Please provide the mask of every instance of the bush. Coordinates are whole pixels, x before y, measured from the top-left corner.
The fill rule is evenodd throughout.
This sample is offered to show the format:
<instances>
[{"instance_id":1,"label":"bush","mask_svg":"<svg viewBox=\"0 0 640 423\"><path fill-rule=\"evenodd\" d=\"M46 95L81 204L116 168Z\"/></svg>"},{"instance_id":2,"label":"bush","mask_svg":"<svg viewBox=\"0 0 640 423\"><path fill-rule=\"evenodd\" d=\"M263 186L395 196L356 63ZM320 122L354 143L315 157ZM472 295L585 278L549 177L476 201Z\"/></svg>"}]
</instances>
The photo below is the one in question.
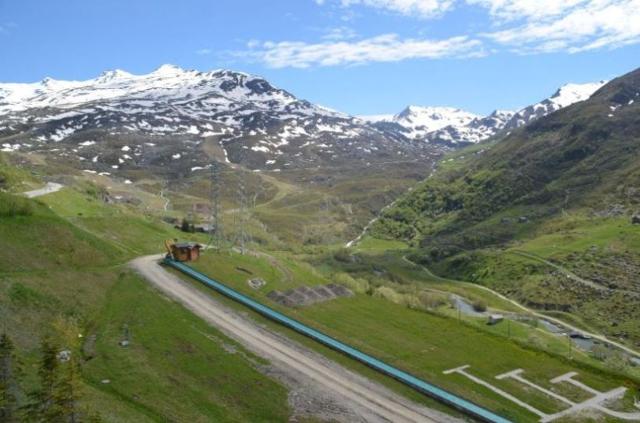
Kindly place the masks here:
<instances>
[{"instance_id":1,"label":"bush","mask_svg":"<svg viewBox=\"0 0 640 423\"><path fill-rule=\"evenodd\" d=\"M352 262L352 259L351 254L349 250L344 248L335 252L333 256L336 261L344 263L348 263Z\"/></svg>"},{"instance_id":2,"label":"bush","mask_svg":"<svg viewBox=\"0 0 640 423\"><path fill-rule=\"evenodd\" d=\"M0 193L0 217L28 216L33 214L33 203L28 199L5 193Z\"/></svg>"},{"instance_id":3,"label":"bush","mask_svg":"<svg viewBox=\"0 0 640 423\"><path fill-rule=\"evenodd\" d=\"M181 228L180 226L181 231L189 233L195 233L195 228L194 224L189 222L186 218L183 218L182 222L181 223Z\"/></svg>"},{"instance_id":4,"label":"bush","mask_svg":"<svg viewBox=\"0 0 640 423\"><path fill-rule=\"evenodd\" d=\"M106 187L92 183L88 183L85 190L86 194L95 199L101 199L105 198L108 194Z\"/></svg>"},{"instance_id":5,"label":"bush","mask_svg":"<svg viewBox=\"0 0 640 423\"><path fill-rule=\"evenodd\" d=\"M473 302L472 306L475 312L485 312L487 309L487 305L484 301L480 300L477 300Z\"/></svg>"},{"instance_id":6,"label":"bush","mask_svg":"<svg viewBox=\"0 0 640 423\"><path fill-rule=\"evenodd\" d=\"M375 289L373 293L373 297L382 298L397 304L401 304L401 295L391 288L383 286Z\"/></svg>"},{"instance_id":7,"label":"bush","mask_svg":"<svg viewBox=\"0 0 640 423\"><path fill-rule=\"evenodd\" d=\"M333 276L333 282L344 286L356 293L366 293L369 288L369 282L365 279L355 279L346 273L339 273Z\"/></svg>"},{"instance_id":8,"label":"bush","mask_svg":"<svg viewBox=\"0 0 640 423\"><path fill-rule=\"evenodd\" d=\"M381 286L373 291L373 297L382 298L388 301L414 309L419 309L421 306L419 299L415 296L410 294L402 294L397 292L393 289L385 286Z\"/></svg>"},{"instance_id":9,"label":"bush","mask_svg":"<svg viewBox=\"0 0 640 423\"><path fill-rule=\"evenodd\" d=\"M434 309L442 306L447 304L447 296L441 294L425 292L424 291L419 294L418 298L421 305L428 309Z\"/></svg>"},{"instance_id":10,"label":"bush","mask_svg":"<svg viewBox=\"0 0 640 423\"><path fill-rule=\"evenodd\" d=\"M628 369L629 365L627 358L618 352L615 352L605 358L604 363L607 368L615 372L621 373L625 373Z\"/></svg>"}]
</instances>

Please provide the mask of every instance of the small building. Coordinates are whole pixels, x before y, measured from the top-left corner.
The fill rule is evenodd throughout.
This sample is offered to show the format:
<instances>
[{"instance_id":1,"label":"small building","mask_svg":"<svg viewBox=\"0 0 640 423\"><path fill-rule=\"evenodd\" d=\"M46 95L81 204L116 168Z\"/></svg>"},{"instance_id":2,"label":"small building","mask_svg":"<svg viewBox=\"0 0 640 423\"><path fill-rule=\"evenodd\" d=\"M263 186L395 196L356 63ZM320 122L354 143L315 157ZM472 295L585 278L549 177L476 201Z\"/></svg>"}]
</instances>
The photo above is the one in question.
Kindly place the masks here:
<instances>
[{"instance_id":1,"label":"small building","mask_svg":"<svg viewBox=\"0 0 640 423\"><path fill-rule=\"evenodd\" d=\"M194 261L199 258L202 247L200 244L193 242L183 242L171 244L170 248L171 254L175 260L183 262L188 261Z\"/></svg>"},{"instance_id":2,"label":"small building","mask_svg":"<svg viewBox=\"0 0 640 423\"><path fill-rule=\"evenodd\" d=\"M488 320L487 324L490 325L494 325L503 321L504 320L504 316L501 314L491 314L488 316Z\"/></svg>"}]
</instances>

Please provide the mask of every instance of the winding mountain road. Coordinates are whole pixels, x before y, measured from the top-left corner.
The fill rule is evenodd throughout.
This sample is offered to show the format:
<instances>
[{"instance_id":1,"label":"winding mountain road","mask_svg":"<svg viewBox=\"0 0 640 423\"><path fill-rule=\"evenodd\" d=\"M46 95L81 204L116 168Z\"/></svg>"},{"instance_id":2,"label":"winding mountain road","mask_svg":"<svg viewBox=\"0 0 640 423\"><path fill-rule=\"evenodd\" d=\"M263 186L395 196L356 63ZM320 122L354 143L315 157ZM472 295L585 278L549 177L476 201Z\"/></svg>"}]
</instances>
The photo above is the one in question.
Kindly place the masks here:
<instances>
[{"instance_id":1,"label":"winding mountain road","mask_svg":"<svg viewBox=\"0 0 640 423\"><path fill-rule=\"evenodd\" d=\"M266 329L250 319L216 301L213 296L205 293L166 270L158 264L161 255L141 257L132 261L131 266L154 286L162 292L180 303L197 315L243 345L252 352L270 361L272 365L306 385L310 385L322 391L323 396L329 396L343 407L349 410L348 416L338 419L342 421L352 421L356 415L358 421L371 422L455 422L459 420L440 412L410 402L384 387L350 371L318 354L280 335Z\"/></svg>"}]
</instances>

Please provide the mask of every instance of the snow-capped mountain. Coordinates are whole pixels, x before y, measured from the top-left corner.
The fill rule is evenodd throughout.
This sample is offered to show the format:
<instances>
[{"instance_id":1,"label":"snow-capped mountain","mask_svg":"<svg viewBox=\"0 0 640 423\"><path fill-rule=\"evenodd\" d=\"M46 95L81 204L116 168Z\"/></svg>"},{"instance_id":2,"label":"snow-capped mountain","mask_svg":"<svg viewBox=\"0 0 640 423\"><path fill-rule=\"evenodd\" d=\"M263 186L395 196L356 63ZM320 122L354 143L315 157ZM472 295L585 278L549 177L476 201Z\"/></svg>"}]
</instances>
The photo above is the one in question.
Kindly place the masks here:
<instances>
[{"instance_id":1,"label":"snow-capped mountain","mask_svg":"<svg viewBox=\"0 0 640 423\"><path fill-rule=\"evenodd\" d=\"M601 81L596 83L578 84L567 84L558 89L554 95L549 98L515 112L497 110L484 117L458 109L447 107L429 107L409 106L397 115L382 115L360 116L361 119L370 123L378 129L387 133L397 133L409 139L425 141L431 143L453 146L480 142L503 132L514 129L527 124L540 117L547 115L577 102L586 100L607 82Z\"/></svg>"},{"instance_id":2,"label":"snow-capped mountain","mask_svg":"<svg viewBox=\"0 0 640 423\"><path fill-rule=\"evenodd\" d=\"M550 98L514 113L498 111L484 117L452 107L425 107L411 106L394 116L353 117L302 100L257 76L226 70L203 72L165 65L150 73L137 76L121 70L108 71L95 78L84 81L62 81L49 78L30 84L0 84L0 150L42 153L50 160L59 160L92 173L118 173L153 167L183 173L205 169L213 158L230 163L238 163L255 170L281 170L324 165L370 165L377 162L431 160L445 149L478 142L589 97L602 83L565 85Z\"/></svg>"},{"instance_id":3,"label":"snow-capped mountain","mask_svg":"<svg viewBox=\"0 0 640 423\"><path fill-rule=\"evenodd\" d=\"M504 111L496 110L489 115L484 117L477 117L463 125L448 125L440 129L428 133L425 137L428 142L461 145L480 142L500 133L514 114L512 111Z\"/></svg>"},{"instance_id":4,"label":"snow-capped mountain","mask_svg":"<svg viewBox=\"0 0 640 423\"><path fill-rule=\"evenodd\" d=\"M96 78L84 81L60 81L48 78L40 82L28 84L0 84L0 150L48 152L69 161L75 161L86 170L96 172L114 172L140 165L145 161L164 166L203 168L210 160L204 150L221 160L236 163L240 162L253 169L285 169L329 162L334 163L357 160L368 163L380 160L427 157L433 152L423 145L392 134L386 134L358 119L302 100L259 77L227 70L203 72L165 65L148 74L135 75L119 70L105 72Z\"/></svg>"},{"instance_id":5,"label":"snow-capped mountain","mask_svg":"<svg viewBox=\"0 0 640 423\"><path fill-rule=\"evenodd\" d=\"M505 124L505 129L510 130L527 124L538 118L545 116L558 110L589 98L608 81L600 81L595 83L575 84L571 83L565 85L560 88L550 97L538 103L529 106L522 109L513 115L511 119Z\"/></svg>"},{"instance_id":6,"label":"snow-capped mountain","mask_svg":"<svg viewBox=\"0 0 640 423\"><path fill-rule=\"evenodd\" d=\"M452 107L424 107L411 105L407 107L402 111L395 115L385 115L359 116L363 120L375 124L382 124L381 127L391 128L393 123L402 135L410 139L418 140L424 139L427 134L447 126L462 127L480 116Z\"/></svg>"}]
</instances>

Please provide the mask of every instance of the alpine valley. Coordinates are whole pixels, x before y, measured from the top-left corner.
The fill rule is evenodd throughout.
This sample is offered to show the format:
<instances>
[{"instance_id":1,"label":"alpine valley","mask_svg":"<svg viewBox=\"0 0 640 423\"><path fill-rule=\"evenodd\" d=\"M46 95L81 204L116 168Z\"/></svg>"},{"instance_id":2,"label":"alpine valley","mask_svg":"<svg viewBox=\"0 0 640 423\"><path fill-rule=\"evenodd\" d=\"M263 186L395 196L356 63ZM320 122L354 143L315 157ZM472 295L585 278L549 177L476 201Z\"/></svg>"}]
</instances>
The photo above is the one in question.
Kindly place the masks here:
<instances>
[{"instance_id":1,"label":"alpine valley","mask_svg":"<svg viewBox=\"0 0 640 423\"><path fill-rule=\"evenodd\" d=\"M564 85L549 97L515 111L496 110L485 117L453 107L410 105L395 115L353 116L311 103L256 76L228 70L200 71L165 65L143 76L113 69L91 80L0 84L0 320L5 334L0 336L0 421L11 412L29 421L188 422L462 422L483 415L485 421L637 421L640 372L640 69L606 82Z\"/></svg>"}]
</instances>

